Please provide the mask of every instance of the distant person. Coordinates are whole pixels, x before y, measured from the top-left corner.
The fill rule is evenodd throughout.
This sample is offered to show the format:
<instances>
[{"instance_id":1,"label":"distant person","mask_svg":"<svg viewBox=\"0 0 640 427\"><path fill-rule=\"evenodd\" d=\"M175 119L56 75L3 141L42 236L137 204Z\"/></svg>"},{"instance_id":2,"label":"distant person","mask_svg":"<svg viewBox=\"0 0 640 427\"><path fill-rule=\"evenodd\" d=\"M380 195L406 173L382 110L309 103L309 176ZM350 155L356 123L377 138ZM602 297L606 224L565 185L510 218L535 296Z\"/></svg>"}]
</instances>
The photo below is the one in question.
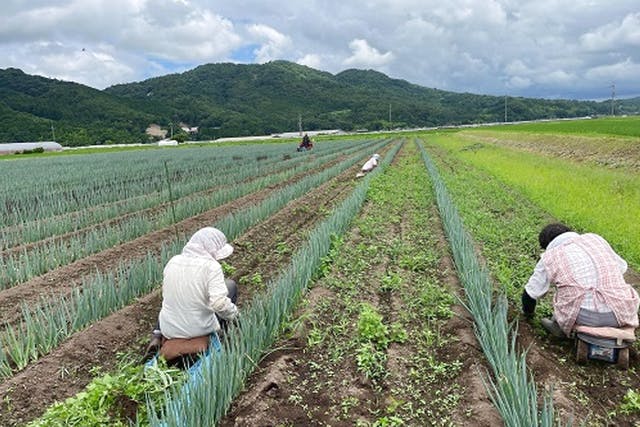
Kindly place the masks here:
<instances>
[{"instance_id":1,"label":"distant person","mask_svg":"<svg viewBox=\"0 0 640 427\"><path fill-rule=\"evenodd\" d=\"M361 171L355 176L358 177L362 177L366 174L374 169L378 165L378 161L380 157L380 155L376 153L363 165Z\"/></svg>"},{"instance_id":2,"label":"distant person","mask_svg":"<svg viewBox=\"0 0 640 427\"><path fill-rule=\"evenodd\" d=\"M237 297L237 285L232 279L225 279L219 261L231 255L233 247L229 245L223 232L215 228L207 227L197 231L183 248L182 253L172 257L164 268L162 289L163 297L162 308L159 315L159 320L148 348L146 357L150 358L163 348L165 343L174 339L190 340L198 346L192 353L199 353L207 348L209 335L214 332L220 333L228 321L236 319L240 313L236 305Z\"/></svg>"},{"instance_id":3,"label":"distant person","mask_svg":"<svg viewBox=\"0 0 640 427\"><path fill-rule=\"evenodd\" d=\"M302 140L297 149L297 151L304 151L309 150L313 148L313 144L311 140L307 134L305 133Z\"/></svg>"},{"instance_id":4,"label":"distant person","mask_svg":"<svg viewBox=\"0 0 640 427\"><path fill-rule=\"evenodd\" d=\"M525 287L522 297L523 313L528 317L533 317L536 305L536 301L547 293L551 284L557 286L553 303L554 313L551 319L545 318L541 320L542 326L556 337L568 337L576 325L599 327L638 327L639 296L635 289L625 282L623 275L627 269L627 264L601 236L592 233L578 234L562 224L548 224L539 234L539 244L544 251Z\"/></svg>"}]
</instances>

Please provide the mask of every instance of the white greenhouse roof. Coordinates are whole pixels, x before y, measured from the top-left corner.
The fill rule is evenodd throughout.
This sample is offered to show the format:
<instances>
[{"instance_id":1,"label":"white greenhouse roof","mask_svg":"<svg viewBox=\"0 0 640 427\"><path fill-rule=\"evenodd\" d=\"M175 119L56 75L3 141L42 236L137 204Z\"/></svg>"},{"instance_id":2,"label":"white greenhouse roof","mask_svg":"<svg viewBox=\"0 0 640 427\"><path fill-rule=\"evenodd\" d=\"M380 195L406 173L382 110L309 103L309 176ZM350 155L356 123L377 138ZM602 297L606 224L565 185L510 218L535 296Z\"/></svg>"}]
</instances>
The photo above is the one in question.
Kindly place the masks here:
<instances>
[{"instance_id":1,"label":"white greenhouse roof","mask_svg":"<svg viewBox=\"0 0 640 427\"><path fill-rule=\"evenodd\" d=\"M26 150L32 150L36 148L41 147L46 151L58 151L62 150L62 146L56 142L50 141L43 141L41 142L29 142L7 143L0 143L0 154L3 154L19 152Z\"/></svg>"}]
</instances>

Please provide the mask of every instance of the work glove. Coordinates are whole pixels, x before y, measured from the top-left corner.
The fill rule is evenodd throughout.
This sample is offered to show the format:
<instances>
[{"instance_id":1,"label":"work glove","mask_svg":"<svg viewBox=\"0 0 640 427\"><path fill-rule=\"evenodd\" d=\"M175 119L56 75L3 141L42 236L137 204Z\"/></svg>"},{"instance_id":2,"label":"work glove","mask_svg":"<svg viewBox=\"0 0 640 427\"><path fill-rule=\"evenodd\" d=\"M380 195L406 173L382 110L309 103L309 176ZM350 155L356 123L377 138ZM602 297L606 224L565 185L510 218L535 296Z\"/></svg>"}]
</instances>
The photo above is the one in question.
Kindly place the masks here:
<instances>
[{"instance_id":1,"label":"work glove","mask_svg":"<svg viewBox=\"0 0 640 427\"><path fill-rule=\"evenodd\" d=\"M535 308L537 303L535 299L531 298L525 290L524 290L521 297L523 313L525 320L532 320L534 316L535 312Z\"/></svg>"}]
</instances>

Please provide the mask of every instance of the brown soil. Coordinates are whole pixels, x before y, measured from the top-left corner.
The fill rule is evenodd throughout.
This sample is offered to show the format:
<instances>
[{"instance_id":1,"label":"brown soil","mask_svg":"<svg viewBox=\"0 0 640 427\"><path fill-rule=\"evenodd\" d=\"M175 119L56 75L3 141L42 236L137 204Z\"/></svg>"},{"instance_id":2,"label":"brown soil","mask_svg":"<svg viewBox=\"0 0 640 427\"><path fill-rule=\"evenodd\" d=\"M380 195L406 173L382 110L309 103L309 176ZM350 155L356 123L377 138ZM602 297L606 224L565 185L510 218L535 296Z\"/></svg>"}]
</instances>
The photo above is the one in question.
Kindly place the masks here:
<instances>
[{"instance_id":1,"label":"brown soil","mask_svg":"<svg viewBox=\"0 0 640 427\"><path fill-rule=\"evenodd\" d=\"M79 392L92 378L92 369L100 365L103 372L114 368L117 354L124 351L133 351L142 354L151 330L155 323L161 302L161 290L156 291L69 338L61 346L0 385L0 393L3 397L0 407L0 424L9 426L18 425L38 417L50 404ZM271 254L278 243L282 242L294 251L304 239L306 230L322 218L341 200L348 194L353 186L353 178L359 166L355 165L344 173L300 198L289 203L282 211L271 217L233 242L236 249L233 255L225 261L237 268L238 272L260 272L265 282L276 274L288 262L288 254L283 252L280 257L257 257L250 254ZM64 273L56 271L39 280L46 285L50 282L57 286L64 286L70 275L79 278L99 267L105 269L123 259L131 259L159 249L159 241L171 239L175 230L171 227L145 236L91 258L64 268ZM191 233L217 219L222 215L259 202L270 194L274 188L248 196L201 215L182 222L178 226L181 233ZM31 283L28 287L21 286L0 293L3 301L9 299L3 297L5 292L11 292L12 298L37 298L42 289ZM241 285L239 291L239 305L248 300L257 289ZM26 293L20 297L19 291Z\"/></svg>"}]
</instances>

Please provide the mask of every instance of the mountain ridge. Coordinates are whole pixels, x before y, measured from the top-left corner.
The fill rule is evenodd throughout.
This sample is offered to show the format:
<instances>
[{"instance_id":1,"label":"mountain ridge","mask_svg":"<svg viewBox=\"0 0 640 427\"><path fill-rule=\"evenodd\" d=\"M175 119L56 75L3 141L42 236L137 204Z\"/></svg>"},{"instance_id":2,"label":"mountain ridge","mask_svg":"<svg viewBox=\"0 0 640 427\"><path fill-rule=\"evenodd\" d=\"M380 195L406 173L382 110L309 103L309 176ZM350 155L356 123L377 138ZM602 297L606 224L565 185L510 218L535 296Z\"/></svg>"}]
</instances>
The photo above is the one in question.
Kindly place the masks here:
<instances>
[{"instance_id":1,"label":"mountain ridge","mask_svg":"<svg viewBox=\"0 0 640 427\"><path fill-rule=\"evenodd\" d=\"M350 69L334 74L287 61L280 60L261 64L242 64L226 63L204 64L184 72L155 77L138 82L114 85L103 90L98 90L76 83L29 75L14 67L0 71L0 141L50 140L53 135L62 145L81 145L119 143L149 142L152 138L144 132L153 122L167 129L172 126L179 132L179 122L198 128L197 139L212 139L224 136L267 134L297 130L300 118L305 130L340 128L346 130L365 128L375 130L393 127L419 127L503 121L505 112L505 97L452 92L424 87L371 70ZM606 114L610 111L610 102L563 100L507 97L507 112L509 121L571 117ZM628 108L630 113L639 111L640 97L631 101L618 101L619 108Z\"/></svg>"}]
</instances>

